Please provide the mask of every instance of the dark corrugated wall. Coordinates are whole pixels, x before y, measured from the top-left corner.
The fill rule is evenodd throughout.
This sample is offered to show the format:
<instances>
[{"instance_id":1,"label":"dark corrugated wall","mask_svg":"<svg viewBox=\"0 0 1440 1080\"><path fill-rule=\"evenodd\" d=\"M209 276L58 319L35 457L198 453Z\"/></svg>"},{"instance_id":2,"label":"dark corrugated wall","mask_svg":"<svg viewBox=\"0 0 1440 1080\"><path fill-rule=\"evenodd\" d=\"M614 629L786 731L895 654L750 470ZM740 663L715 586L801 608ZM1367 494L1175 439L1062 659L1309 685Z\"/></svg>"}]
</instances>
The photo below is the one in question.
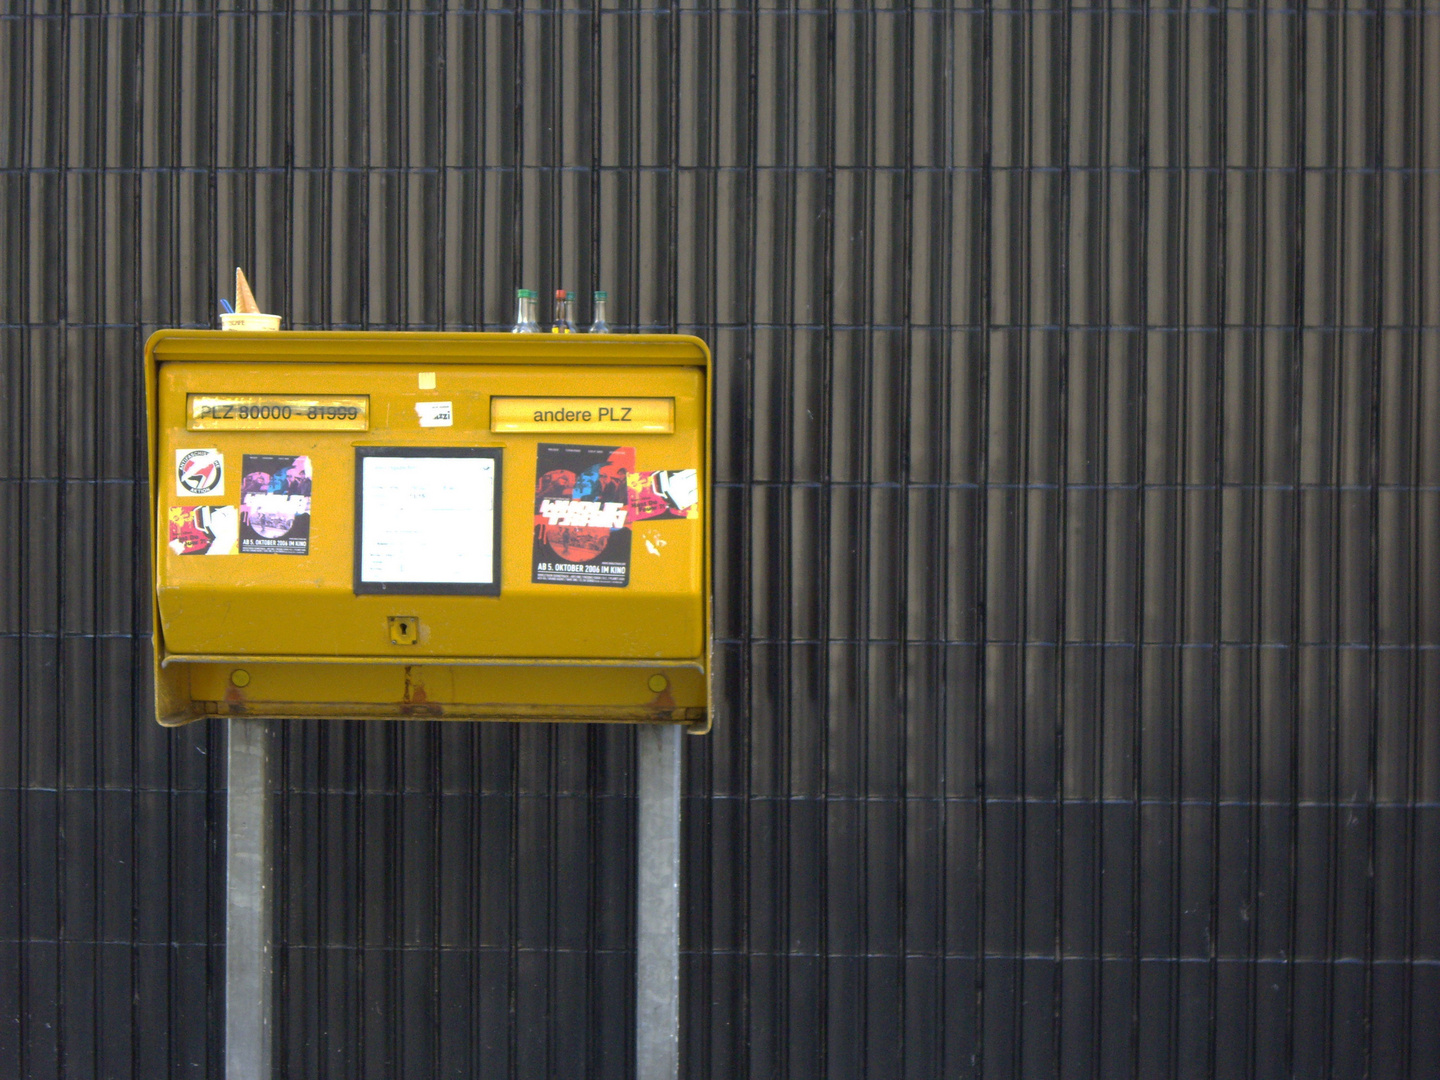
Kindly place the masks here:
<instances>
[{"instance_id":1,"label":"dark corrugated wall","mask_svg":"<svg viewBox=\"0 0 1440 1080\"><path fill-rule=\"evenodd\" d=\"M162 731L148 717L140 350L153 327L209 324L236 262L295 327L505 328L514 287L608 289L616 328L698 332L719 359L717 537L722 714L711 737L686 741L684 1075L702 1077L1433 1077L1440 1068L1440 337L1440 12L1410 6L742 9L701 5L409 10L15 0L0 18L0 379L6 404L0 465L0 1073L7 1077L218 1077L222 1047L223 727ZM632 1064L633 735L619 728L294 723L281 742L279 1063L287 1077L626 1077Z\"/></svg>"}]
</instances>

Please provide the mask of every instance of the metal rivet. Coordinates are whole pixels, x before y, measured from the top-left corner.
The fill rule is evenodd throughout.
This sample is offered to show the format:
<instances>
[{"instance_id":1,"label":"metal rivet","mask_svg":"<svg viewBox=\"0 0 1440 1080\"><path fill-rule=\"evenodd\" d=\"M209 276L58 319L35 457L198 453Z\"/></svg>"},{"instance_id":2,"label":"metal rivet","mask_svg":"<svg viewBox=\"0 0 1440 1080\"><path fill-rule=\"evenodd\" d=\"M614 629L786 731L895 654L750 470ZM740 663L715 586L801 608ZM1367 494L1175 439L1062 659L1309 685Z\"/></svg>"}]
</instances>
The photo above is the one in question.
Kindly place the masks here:
<instances>
[{"instance_id":1,"label":"metal rivet","mask_svg":"<svg viewBox=\"0 0 1440 1080\"><path fill-rule=\"evenodd\" d=\"M250 683L251 679L250 674L245 669L236 669L231 673L230 680L233 686L240 687L245 687Z\"/></svg>"},{"instance_id":2,"label":"metal rivet","mask_svg":"<svg viewBox=\"0 0 1440 1080\"><path fill-rule=\"evenodd\" d=\"M668 680L665 676L658 674L651 676L648 681L648 685L650 690L655 693L659 693L665 690L669 685Z\"/></svg>"}]
</instances>

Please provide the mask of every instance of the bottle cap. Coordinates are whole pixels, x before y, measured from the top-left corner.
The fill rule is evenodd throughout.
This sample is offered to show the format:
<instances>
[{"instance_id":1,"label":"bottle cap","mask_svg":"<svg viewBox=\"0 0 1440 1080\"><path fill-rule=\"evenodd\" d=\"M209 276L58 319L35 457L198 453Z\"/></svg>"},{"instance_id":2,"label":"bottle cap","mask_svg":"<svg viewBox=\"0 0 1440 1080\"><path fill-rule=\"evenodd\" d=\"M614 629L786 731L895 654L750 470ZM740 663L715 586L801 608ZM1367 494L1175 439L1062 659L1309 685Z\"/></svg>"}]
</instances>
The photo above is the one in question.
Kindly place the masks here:
<instances>
[{"instance_id":1,"label":"bottle cap","mask_svg":"<svg viewBox=\"0 0 1440 1080\"><path fill-rule=\"evenodd\" d=\"M555 298L563 300L567 298L566 290L562 289L557 289L555 294Z\"/></svg>"},{"instance_id":2,"label":"bottle cap","mask_svg":"<svg viewBox=\"0 0 1440 1080\"><path fill-rule=\"evenodd\" d=\"M594 294L594 300L603 301L607 299L607 293L604 291L596 291Z\"/></svg>"},{"instance_id":3,"label":"bottle cap","mask_svg":"<svg viewBox=\"0 0 1440 1080\"><path fill-rule=\"evenodd\" d=\"M517 289L516 297L523 298L534 298L536 294L533 290L525 289Z\"/></svg>"}]
</instances>

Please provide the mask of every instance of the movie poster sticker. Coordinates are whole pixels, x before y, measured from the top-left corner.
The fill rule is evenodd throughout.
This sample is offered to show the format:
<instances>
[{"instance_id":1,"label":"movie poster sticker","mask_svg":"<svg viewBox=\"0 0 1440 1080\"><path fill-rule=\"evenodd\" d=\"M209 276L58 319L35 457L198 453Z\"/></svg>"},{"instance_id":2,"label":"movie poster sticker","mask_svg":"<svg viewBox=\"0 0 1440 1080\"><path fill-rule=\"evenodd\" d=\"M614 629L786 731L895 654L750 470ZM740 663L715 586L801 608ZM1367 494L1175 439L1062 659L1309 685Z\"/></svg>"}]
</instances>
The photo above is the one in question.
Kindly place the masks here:
<instances>
[{"instance_id":1,"label":"movie poster sticker","mask_svg":"<svg viewBox=\"0 0 1440 1080\"><path fill-rule=\"evenodd\" d=\"M171 552L177 555L227 555L235 553L239 532L238 513L234 506L182 506L170 506L168 513L168 545Z\"/></svg>"},{"instance_id":2,"label":"movie poster sticker","mask_svg":"<svg viewBox=\"0 0 1440 1080\"><path fill-rule=\"evenodd\" d=\"M224 456L216 448L202 449L176 449L176 496L180 498L200 498L223 497L225 492L224 478Z\"/></svg>"},{"instance_id":3,"label":"movie poster sticker","mask_svg":"<svg viewBox=\"0 0 1440 1080\"><path fill-rule=\"evenodd\" d=\"M628 585L632 536L627 524L629 501L629 477L635 470L634 447L600 446L541 443L537 447L536 492L531 582L621 587Z\"/></svg>"},{"instance_id":4,"label":"movie poster sticker","mask_svg":"<svg viewBox=\"0 0 1440 1080\"><path fill-rule=\"evenodd\" d=\"M629 477L629 498L628 517L630 521L677 519L692 519L698 517L698 473L693 469L632 472Z\"/></svg>"},{"instance_id":5,"label":"movie poster sticker","mask_svg":"<svg viewBox=\"0 0 1440 1080\"><path fill-rule=\"evenodd\" d=\"M312 472L309 456L244 454L241 485L239 548L240 554L275 554L308 555L310 533Z\"/></svg>"}]
</instances>

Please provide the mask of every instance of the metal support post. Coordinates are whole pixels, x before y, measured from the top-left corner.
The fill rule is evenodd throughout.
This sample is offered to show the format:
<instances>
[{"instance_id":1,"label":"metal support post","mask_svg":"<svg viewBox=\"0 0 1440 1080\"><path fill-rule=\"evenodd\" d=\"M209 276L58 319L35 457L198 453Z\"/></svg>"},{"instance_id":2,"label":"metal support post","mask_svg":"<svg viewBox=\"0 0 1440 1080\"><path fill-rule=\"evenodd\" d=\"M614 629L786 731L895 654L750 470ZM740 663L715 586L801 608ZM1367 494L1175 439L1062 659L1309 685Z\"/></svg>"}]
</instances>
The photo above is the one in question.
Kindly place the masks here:
<instances>
[{"instance_id":1,"label":"metal support post","mask_svg":"<svg viewBox=\"0 0 1440 1080\"><path fill-rule=\"evenodd\" d=\"M227 872L225 1006L225 1080L269 1080L272 1074L272 885L270 785L269 781L271 722L263 719L233 718L228 721Z\"/></svg>"},{"instance_id":2,"label":"metal support post","mask_svg":"<svg viewBox=\"0 0 1440 1080\"><path fill-rule=\"evenodd\" d=\"M680 724L643 724L638 727L638 800L636 1070L637 1080L677 1080L679 1072L679 1031L680 919L679 915L681 746L684 736Z\"/></svg>"}]
</instances>

